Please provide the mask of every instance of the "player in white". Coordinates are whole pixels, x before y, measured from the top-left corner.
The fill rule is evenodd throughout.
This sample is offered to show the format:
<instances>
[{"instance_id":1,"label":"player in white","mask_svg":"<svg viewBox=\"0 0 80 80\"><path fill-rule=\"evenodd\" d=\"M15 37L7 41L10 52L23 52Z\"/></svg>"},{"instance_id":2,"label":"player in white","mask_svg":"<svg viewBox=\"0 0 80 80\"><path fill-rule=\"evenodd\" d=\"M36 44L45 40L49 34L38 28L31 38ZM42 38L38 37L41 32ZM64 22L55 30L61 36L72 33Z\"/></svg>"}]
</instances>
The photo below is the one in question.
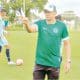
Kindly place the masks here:
<instances>
[{"instance_id":1,"label":"player in white","mask_svg":"<svg viewBox=\"0 0 80 80\"><path fill-rule=\"evenodd\" d=\"M6 55L8 62L8 64L12 64L11 65L15 64L12 60L11 62L10 53L10 48L8 42L5 37L4 34L5 30L8 26L8 21L4 19L6 15L6 10L2 9L0 11L0 57L1 55L2 47L5 46L6 48Z\"/></svg>"}]
</instances>

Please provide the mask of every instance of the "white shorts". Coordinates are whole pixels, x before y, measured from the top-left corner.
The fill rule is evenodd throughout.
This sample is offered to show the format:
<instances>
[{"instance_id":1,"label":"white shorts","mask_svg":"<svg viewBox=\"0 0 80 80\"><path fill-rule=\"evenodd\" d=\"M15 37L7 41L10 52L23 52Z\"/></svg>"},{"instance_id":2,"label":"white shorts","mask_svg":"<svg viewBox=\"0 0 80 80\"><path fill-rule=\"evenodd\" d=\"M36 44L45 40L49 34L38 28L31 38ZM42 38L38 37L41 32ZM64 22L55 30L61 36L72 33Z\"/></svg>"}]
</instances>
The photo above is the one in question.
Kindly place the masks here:
<instances>
[{"instance_id":1,"label":"white shorts","mask_svg":"<svg viewBox=\"0 0 80 80\"><path fill-rule=\"evenodd\" d=\"M0 39L0 46L3 46L8 45L8 41L6 40L5 36L1 36Z\"/></svg>"}]
</instances>

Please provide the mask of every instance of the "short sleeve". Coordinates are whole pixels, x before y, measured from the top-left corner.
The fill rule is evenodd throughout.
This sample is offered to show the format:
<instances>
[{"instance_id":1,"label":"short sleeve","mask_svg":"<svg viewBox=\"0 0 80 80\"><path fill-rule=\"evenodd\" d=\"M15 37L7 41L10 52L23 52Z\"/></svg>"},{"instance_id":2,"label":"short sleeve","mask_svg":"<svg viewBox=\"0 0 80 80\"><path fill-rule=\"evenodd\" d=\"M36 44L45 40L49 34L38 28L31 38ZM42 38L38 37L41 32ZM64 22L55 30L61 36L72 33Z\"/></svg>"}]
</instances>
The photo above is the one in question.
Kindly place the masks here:
<instances>
[{"instance_id":1,"label":"short sleeve","mask_svg":"<svg viewBox=\"0 0 80 80\"><path fill-rule=\"evenodd\" d=\"M67 28L67 27L64 23L64 25L62 33L62 40L70 39L69 38L69 34Z\"/></svg>"},{"instance_id":2,"label":"short sleeve","mask_svg":"<svg viewBox=\"0 0 80 80\"><path fill-rule=\"evenodd\" d=\"M45 23L45 20L39 20L34 23L37 25L38 28L38 31L41 31L42 27Z\"/></svg>"},{"instance_id":3,"label":"short sleeve","mask_svg":"<svg viewBox=\"0 0 80 80\"><path fill-rule=\"evenodd\" d=\"M33 23L37 26L36 27L37 31L39 31L40 21L37 21Z\"/></svg>"}]
</instances>

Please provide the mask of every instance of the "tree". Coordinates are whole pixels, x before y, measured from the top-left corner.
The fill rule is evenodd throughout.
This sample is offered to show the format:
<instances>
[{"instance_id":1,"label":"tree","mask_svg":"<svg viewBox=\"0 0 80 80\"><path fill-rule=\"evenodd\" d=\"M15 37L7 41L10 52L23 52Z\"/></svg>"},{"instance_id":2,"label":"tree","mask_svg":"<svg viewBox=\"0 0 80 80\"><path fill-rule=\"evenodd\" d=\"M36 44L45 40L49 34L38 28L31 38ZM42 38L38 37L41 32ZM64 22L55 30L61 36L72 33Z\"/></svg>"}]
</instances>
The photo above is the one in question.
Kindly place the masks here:
<instances>
[{"instance_id":1,"label":"tree","mask_svg":"<svg viewBox=\"0 0 80 80\"><path fill-rule=\"evenodd\" d=\"M37 9L42 10L43 6L47 1L47 0L42 1L44 0L25 0L25 4L24 2L23 4L24 0L16 0L13 2L12 0L10 3L10 7L11 5L12 9L17 10L15 9L23 8L23 5L25 5L25 13L27 17L30 13L29 14L30 9L35 8L39 8Z\"/></svg>"},{"instance_id":2,"label":"tree","mask_svg":"<svg viewBox=\"0 0 80 80\"><path fill-rule=\"evenodd\" d=\"M9 1L5 0L2 0L3 6L7 11L9 15L11 18L10 20L14 19L12 18L15 17L15 11L21 9L22 8L26 8L22 10L26 10L24 11L25 13L25 15L29 17L30 15L30 10L36 8L40 10L38 11L41 11L43 7L43 5L48 1L46 0L7 0ZM14 12L11 14L9 14L9 10L12 9ZM7 2L6 3L6 1L7 1Z\"/></svg>"}]
</instances>

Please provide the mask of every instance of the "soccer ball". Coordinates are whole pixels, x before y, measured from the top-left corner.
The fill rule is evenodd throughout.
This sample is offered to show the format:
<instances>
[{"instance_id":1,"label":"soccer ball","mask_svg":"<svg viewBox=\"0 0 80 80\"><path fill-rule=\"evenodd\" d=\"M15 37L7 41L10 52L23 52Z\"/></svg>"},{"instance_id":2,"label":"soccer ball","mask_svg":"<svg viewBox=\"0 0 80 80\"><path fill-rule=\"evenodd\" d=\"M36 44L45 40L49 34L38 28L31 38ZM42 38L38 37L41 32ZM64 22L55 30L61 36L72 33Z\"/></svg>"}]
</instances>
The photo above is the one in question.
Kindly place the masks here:
<instances>
[{"instance_id":1,"label":"soccer ball","mask_svg":"<svg viewBox=\"0 0 80 80\"><path fill-rule=\"evenodd\" d=\"M16 65L19 66L23 65L23 59L17 59L16 61Z\"/></svg>"}]
</instances>

